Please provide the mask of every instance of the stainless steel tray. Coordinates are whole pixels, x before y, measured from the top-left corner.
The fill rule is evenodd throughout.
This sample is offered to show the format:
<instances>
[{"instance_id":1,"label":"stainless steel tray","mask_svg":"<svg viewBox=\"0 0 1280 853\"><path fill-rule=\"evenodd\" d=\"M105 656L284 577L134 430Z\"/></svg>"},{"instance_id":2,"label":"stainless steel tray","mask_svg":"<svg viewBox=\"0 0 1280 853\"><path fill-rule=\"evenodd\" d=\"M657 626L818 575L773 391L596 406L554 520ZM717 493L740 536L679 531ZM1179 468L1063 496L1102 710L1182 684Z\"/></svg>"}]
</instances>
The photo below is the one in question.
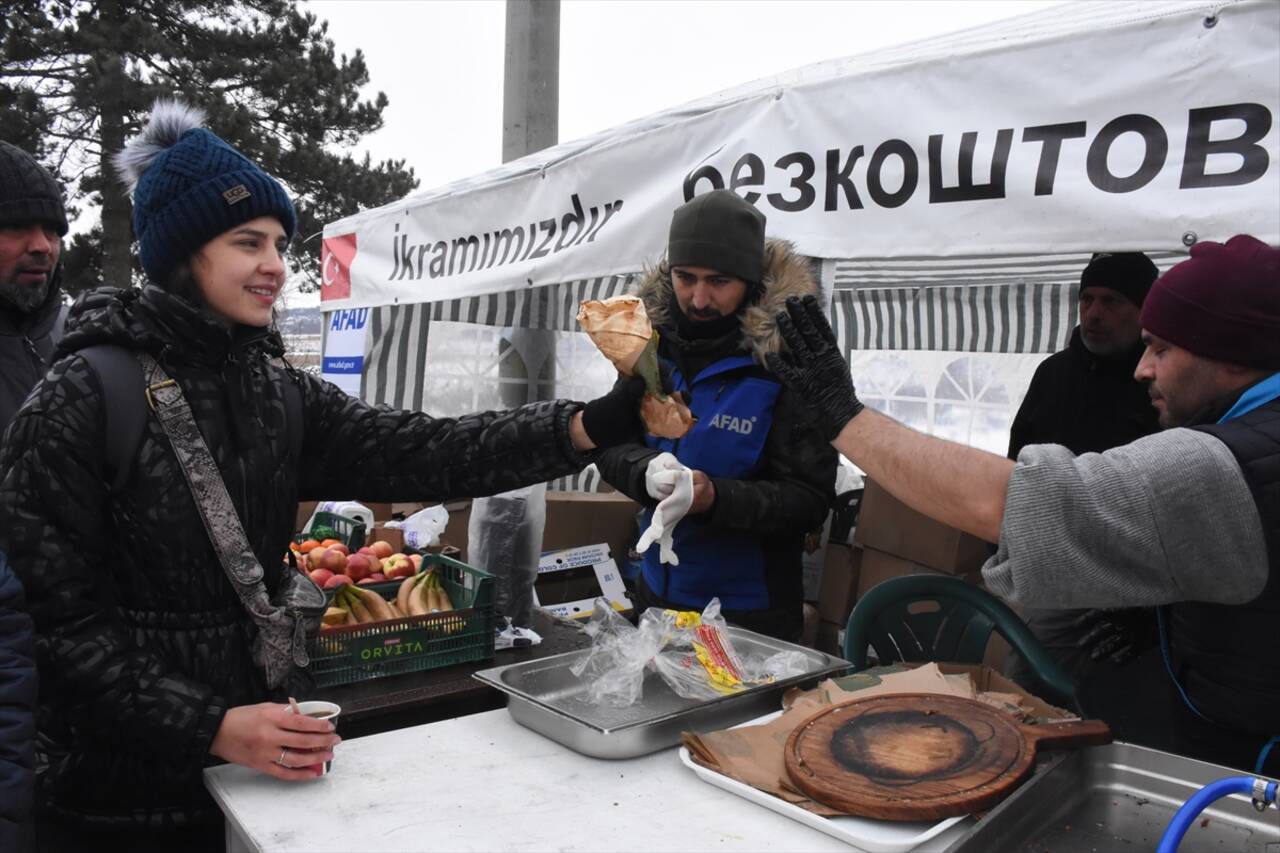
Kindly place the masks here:
<instances>
[{"instance_id":1,"label":"stainless steel tray","mask_svg":"<svg viewBox=\"0 0 1280 853\"><path fill-rule=\"evenodd\" d=\"M985 816L964 837L946 849L946 853L987 853L991 851L1072 853L1076 851L1154 850L1175 811L1204 784L1228 776L1248 775L1235 770L1136 745L1117 743L1070 752L1047 754L1049 766L1038 768L1035 776ZM1179 848L1180 853L1280 850L1280 814L1273 806L1259 814L1245 796L1233 796L1216 801L1193 823Z\"/></svg>"},{"instance_id":2,"label":"stainless steel tray","mask_svg":"<svg viewBox=\"0 0 1280 853\"><path fill-rule=\"evenodd\" d=\"M696 700L679 697L655 673L646 674L642 700L629 708L600 707L585 700L587 685L570 671L571 665L589 652L584 650L478 671L473 677L508 694L508 712L517 722L580 753L598 758L619 759L636 757L678 744L682 731L708 731L726 727L780 709L780 697L786 689L846 670L849 662L821 652L733 627L728 630L737 651L743 656L770 655L785 651L800 651L812 663L805 674L713 700Z\"/></svg>"}]
</instances>

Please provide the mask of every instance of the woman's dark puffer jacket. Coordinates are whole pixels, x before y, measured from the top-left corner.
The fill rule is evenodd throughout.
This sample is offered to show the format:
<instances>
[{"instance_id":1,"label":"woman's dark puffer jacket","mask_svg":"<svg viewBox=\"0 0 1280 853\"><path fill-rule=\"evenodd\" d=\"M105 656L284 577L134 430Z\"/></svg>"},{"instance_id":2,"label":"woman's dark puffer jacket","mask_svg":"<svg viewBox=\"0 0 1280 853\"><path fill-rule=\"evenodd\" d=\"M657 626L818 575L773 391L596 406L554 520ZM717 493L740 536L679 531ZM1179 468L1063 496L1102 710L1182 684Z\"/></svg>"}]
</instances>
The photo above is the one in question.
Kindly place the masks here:
<instances>
[{"instance_id":1,"label":"woman's dark puffer jacket","mask_svg":"<svg viewBox=\"0 0 1280 853\"><path fill-rule=\"evenodd\" d=\"M269 698L250 656L252 627L214 553L168 439L150 412L130 478L121 494L111 497L105 467L105 412L101 382L77 350L105 342L148 351L180 382L272 589L278 583L299 499L427 500L491 494L577 472L589 459L572 448L567 425L578 404L561 401L534 404L506 413L487 413L449 419L367 405L325 382L278 365L279 337L260 330L222 327L184 300L150 285L141 292L103 289L85 295L73 306L58 361L19 412L0 452L0 541L25 588L37 633L37 656L41 677L37 743L38 807L58 819L138 828L182 825L218 814L202 785L201 768L214 762L209 748L227 708ZM301 459L291 459L283 383L297 382L303 401Z\"/></svg>"},{"instance_id":2,"label":"woman's dark puffer jacket","mask_svg":"<svg viewBox=\"0 0 1280 853\"><path fill-rule=\"evenodd\" d=\"M3 552L0 552L0 851L25 850L25 824L30 814L34 784L32 741L35 729L34 716L37 688L32 621L26 612L22 586L12 571Z\"/></svg>"}]
</instances>

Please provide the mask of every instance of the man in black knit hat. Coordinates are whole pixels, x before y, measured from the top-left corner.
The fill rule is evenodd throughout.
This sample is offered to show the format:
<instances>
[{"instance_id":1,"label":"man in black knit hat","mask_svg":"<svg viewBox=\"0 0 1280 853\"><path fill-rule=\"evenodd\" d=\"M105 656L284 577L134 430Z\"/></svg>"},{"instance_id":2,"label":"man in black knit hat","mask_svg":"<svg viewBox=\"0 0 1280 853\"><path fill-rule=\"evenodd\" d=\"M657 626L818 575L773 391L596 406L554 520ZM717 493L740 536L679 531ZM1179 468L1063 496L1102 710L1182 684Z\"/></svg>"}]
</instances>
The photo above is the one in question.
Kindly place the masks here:
<instances>
[{"instance_id":1,"label":"man in black knit hat","mask_svg":"<svg viewBox=\"0 0 1280 853\"><path fill-rule=\"evenodd\" d=\"M788 297L819 294L809 262L784 241L765 238L765 216L731 190L717 190L699 196L674 210L665 259L645 276L637 291L659 336L659 359L677 391L688 392L696 424L679 440L646 436L644 443L626 444L603 451L596 462L604 479L654 513L655 503L668 496L655 474L666 464L692 469L692 502L665 546L647 548L636 592L637 610L652 606L700 611L716 597L728 622L786 640L800 639L803 622L802 544L805 533L823 526L834 491L836 454L813 429L792 395L764 365L764 357L781 344L774 317ZM679 562L662 561L669 545Z\"/></svg>"},{"instance_id":2,"label":"man in black knit hat","mask_svg":"<svg viewBox=\"0 0 1280 853\"><path fill-rule=\"evenodd\" d=\"M1134 372L1143 353L1139 313L1159 270L1145 254L1138 252L1097 252L1082 272L1079 289L1080 323L1073 331L1068 346L1039 365L1013 423L1008 457L1015 460L1026 445L1051 444L1063 445L1076 454L1103 452L1157 432L1160 427L1145 384L1135 379ZM1155 641L1154 613L1148 608L1114 611L1025 608L1021 615L1050 654L1084 685L1105 658L1104 668L1127 662ZM1017 653L1011 655L1005 672L1024 685L1033 683L1035 677Z\"/></svg>"},{"instance_id":3,"label":"man in black knit hat","mask_svg":"<svg viewBox=\"0 0 1280 853\"><path fill-rule=\"evenodd\" d=\"M61 240L68 230L62 191L55 179L28 153L8 143L0 142L0 434L7 427L21 404L52 361L58 327L64 311L58 282Z\"/></svg>"}]
</instances>

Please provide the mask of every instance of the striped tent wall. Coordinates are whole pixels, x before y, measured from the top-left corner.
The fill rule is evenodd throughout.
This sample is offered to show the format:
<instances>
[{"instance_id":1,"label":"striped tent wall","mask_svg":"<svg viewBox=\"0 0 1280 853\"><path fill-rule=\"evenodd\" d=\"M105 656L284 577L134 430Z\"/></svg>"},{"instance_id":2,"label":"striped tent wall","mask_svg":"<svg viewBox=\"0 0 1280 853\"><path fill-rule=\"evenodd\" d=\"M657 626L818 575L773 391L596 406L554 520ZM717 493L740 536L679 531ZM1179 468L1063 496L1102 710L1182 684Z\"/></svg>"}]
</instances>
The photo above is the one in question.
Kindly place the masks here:
<instances>
[{"instance_id":1,"label":"striped tent wall","mask_svg":"<svg viewBox=\"0 0 1280 853\"><path fill-rule=\"evenodd\" d=\"M598 492L603 482L598 470L594 462L578 473L551 480L547 485L549 490L558 491Z\"/></svg>"},{"instance_id":2,"label":"striped tent wall","mask_svg":"<svg viewBox=\"0 0 1280 853\"><path fill-rule=\"evenodd\" d=\"M624 293L638 275L634 273L574 281L480 296L430 303L431 320L467 322L493 326L566 331L578 330L576 318L580 302L590 299L601 300Z\"/></svg>"},{"instance_id":3,"label":"striped tent wall","mask_svg":"<svg viewBox=\"0 0 1280 853\"><path fill-rule=\"evenodd\" d=\"M605 299L625 292L638 275L634 273L574 281L482 296L410 305L385 305L371 309L369 322L362 396L368 402L415 410L422 410L428 334L431 321L465 322L507 328L515 327L559 331L577 331L576 316L580 302L586 299Z\"/></svg>"},{"instance_id":4,"label":"striped tent wall","mask_svg":"<svg viewBox=\"0 0 1280 853\"><path fill-rule=\"evenodd\" d=\"M1027 256L837 260L829 266L833 326L843 350L929 350L1004 353L1052 353L1064 347L1078 318L1078 281L1091 256L1086 254L1026 255ZM1161 273L1187 256L1182 252L1148 252Z\"/></svg>"}]
</instances>

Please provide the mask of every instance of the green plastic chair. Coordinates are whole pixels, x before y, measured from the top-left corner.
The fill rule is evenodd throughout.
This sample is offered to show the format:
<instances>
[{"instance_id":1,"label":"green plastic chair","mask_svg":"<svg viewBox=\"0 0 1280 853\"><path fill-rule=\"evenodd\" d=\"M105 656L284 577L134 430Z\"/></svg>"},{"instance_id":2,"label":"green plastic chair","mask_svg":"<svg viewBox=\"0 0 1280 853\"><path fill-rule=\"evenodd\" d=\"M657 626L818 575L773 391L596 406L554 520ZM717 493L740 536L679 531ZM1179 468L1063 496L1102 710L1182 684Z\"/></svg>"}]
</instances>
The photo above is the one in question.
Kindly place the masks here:
<instances>
[{"instance_id":1,"label":"green plastic chair","mask_svg":"<svg viewBox=\"0 0 1280 853\"><path fill-rule=\"evenodd\" d=\"M1000 600L979 588L956 577L923 574L895 577L877 584L860 599L849 616L843 648L844 657L852 663L855 672L868 667L867 647L873 648L880 663L937 661L981 664L992 630L998 632L1026 661L1041 683L1043 698L1067 708L1078 708L1074 680L1047 652L1018 616ZM927 611L911 612L911 604L934 601L939 607Z\"/></svg>"}]
</instances>

